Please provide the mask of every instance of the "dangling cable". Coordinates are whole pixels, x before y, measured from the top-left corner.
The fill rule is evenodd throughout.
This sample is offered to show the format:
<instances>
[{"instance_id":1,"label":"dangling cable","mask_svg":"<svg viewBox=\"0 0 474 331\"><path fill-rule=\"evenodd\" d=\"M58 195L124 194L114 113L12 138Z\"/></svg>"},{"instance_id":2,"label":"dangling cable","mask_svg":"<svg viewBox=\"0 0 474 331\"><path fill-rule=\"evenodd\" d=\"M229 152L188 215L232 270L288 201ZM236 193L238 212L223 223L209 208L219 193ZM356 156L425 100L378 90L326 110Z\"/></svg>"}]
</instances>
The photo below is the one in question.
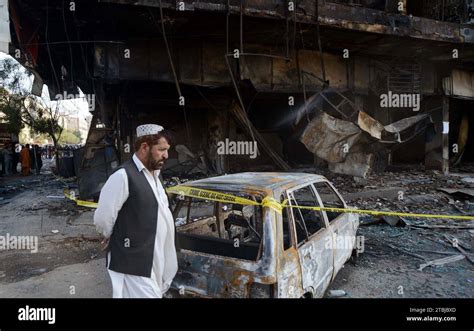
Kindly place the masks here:
<instances>
[{"instance_id":1,"label":"dangling cable","mask_svg":"<svg viewBox=\"0 0 474 331\"><path fill-rule=\"evenodd\" d=\"M230 7L230 0L227 0L227 6L226 23L226 54L229 54L229 37L228 39L229 31L229 25Z\"/></svg>"},{"instance_id":2,"label":"dangling cable","mask_svg":"<svg viewBox=\"0 0 474 331\"><path fill-rule=\"evenodd\" d=\"M71 43L69 38L69 34L67 29L65 16L64 5L64 0L63 0L62 5L62 11L63 23L65 31L66 36L68 43L70 54L70 68L71 74L70 72L71 77L71 81L74 82L74 68L73 55Z\"/></svg>"},{"instance_id":3,"label":"dangling cable","mask_svg":"<svg viewBox=\"0 0 474 331\"><path fill-rule=\"evenodd\" d=\"M53 72L54 77L56 81L57 87L59 92L60 85L57 76L56 71L54 67L51 55L48 39L49 18L49 5L48 0L46 2L46 19L45 38L46 44L51 67Z\"/></svg>"},{"instance_id":4,"label":"dangling cable","mask_svg":"<svg viewBox=\"0 0 474 331\"><path fill-rule=\"evenodd\" d=\"M168 42L165 29L164 21L164 17L162 7L162 2L163 1L159 0L159 6L161 23L162 33L169 61L172 71L176 88L180 98L181 100L182 95L179 83L176 72ZM183 112L185 123L188 145L190 142L190 136L189 129L186 112L185 106L183 104ZM150 9L150 13L156 25L156 21Z\"/></svg>"},{"instance_id":5,"label":"dangling cable","mask_svg":"<svg viewBox=\"0 0 474 331\"><path fill-rule=\"evenodd\" d=\"M317 38L320 55L321 66L322 76L323 79L326 83L326 74L323 56L321 41L320 35L319 18L319 0L316 0L315 7L316 13L316 28Z\"/></svg>"},{"instance_id":6,"label":"dangling cable","mask_svg":"<svg viewBox=\"0 0 474 331\"><path fill-rule=\"evenodd\" d=\"M244 53L243 44L243 0L241 0L240 3L240 53Z\"/></svg>"}]
</instances>

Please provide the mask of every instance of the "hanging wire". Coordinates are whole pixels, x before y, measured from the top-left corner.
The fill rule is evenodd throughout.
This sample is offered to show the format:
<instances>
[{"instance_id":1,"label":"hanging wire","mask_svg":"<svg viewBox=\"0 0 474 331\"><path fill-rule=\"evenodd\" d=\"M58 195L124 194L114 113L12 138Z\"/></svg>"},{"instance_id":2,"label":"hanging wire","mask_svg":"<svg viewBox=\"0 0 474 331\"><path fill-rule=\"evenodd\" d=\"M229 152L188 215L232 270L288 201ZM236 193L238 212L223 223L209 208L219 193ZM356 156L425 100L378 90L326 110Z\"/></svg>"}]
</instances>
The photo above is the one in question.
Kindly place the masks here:
<instances>
[{"instance_id":1,"label":"hanging wire","mask_svg":"<svg viewBox=\"0 0 474 331\"><path fill-rule=\"evenodd\" d=\"M48 55L50 63L57 86L57 87L59 91L60 85L57 76L56 71L54 67L51 55L51 51L48 42L49 17L49 1L47 0L46 3L46 22L45 35L45 39L48 51ZM54 135L55 131L54 129L53 116L54 115L50 114L50 123L52 134ZM55 115L59 115L59 101L56 101L56 111ZM59 133L58 139L58 141L61 135L62 131L61 129ZM63 88L64 90L64 85Z\"/></svg>"},{"instance_id":2,"label":"hanging wire","mask_svg":"<svg viewBox=\"0 0 474 331\"><path fill-rule=\"evenodd\" d=\"M286 58L289 59L289 12L288 3L287 1L286 14L286 31L285 35L286 39Z\"/></svg>"},{"instance_id":3,"label":"hanging wire","mask_svg":"<svg viewBox=\"0 0 474 331\"><path fill-rule=\"evenodd\" d=\"M72 49L68 32L66 24L65 14L64 7L64 0L62 2L62 12L63 22L65 33L69 48L70 54L70 67L71 81L74 82L74 69L73 71L74 66Z\"/></svg>"},{"instance_id":4,"label":"hanging wire","mask_svg":"<svg viewBox=\"0 0 474 331\"><path fill-rule=\"evenodd\" d=\"M163 1L159 0L159 7L161 23L161 30L167 52L169 63L171 67L172 72L176 88L180 98L182 97L182 95L179 83L171 53L167 37L165 29L162 2ZM189 128L186 111L185 105L183 105L183 112L185 123L187 139L189 145L191 140L190 137ZM151 10L149 9L150 14L152 18L156 25L157 25L156 21L153 14Z\"/></svg>"},{"instance_id":5,"label":"hanging wire","mask_svg":"<svg viewBox=\"0 0 474 331\"><path fill-rule=\"evenodd\" d=\"M96 101L100 109L104 108L103 107L103 104L101 99L99 98L103 95L99 96L97 93L95 83L95 79L90 73L85 54L83 46L81 41L78 41L79 46L81 51L81 57L84 65L86 76L90 79L92 87L92 90L95 97L95 101ZM79 31L75 11L72 12L73 17L76 35L77 39L80 39ZM91 129L93 125L93 122L91 122ZM109 41L102 41L104 42L108 42ZM94 43L98 41L93 41ZM87 139L86 142L87 144Z\"/></svg>"},{"instance_id":6,"label":"hanging wire","mask_svg":"<svg viewBox=\"0 0 474 331\"><path fill-rule=\"evenodd\" d=\"M226 11L227 9L226 18L226 37L227 35L226 42L226 54L229 54L229 37L228 39L229 31L229 25L230 7L230 0L227 0L227 6Z\"/></svg>"},{"instance_id":7,"label":"hanging wire","mask_svg":"<svg viewBox=\"0 0 474 331\"><path fill-rule=\"evenodd\" d=\"M166 33L165 28L164 21L164 17L162 9L162 2L163 1L159 0L159 5L161 24L161 30L167 52L169 63L170 64L173 76L177 91L180 97L182 96L181 90L180 87L175 68L174 63L172 59L171 53ZM155 23L156 23L156 21L151 11L152 10L149 10L152 17Z\"/></svg>"},{"instance_id":8,"label":"hanging wire","mask_svg":"<svg viewBox=\"0 0 474 331\"><path fill-rule=\"evenodd\" d=\"M316 22L316 30L318 45L319 50L320 54L320 58L322 75L323 80L326 81L326 74L324 61L323 56L321 41L320 33L319 16L319 0L315 0Z\"/></svg>"},{"instance_id":9,"label":"hanging wire","mask_svg":"<svg viewBox=\"0 0 474 331\"><path fill-rule=\"evenodd\" d=\"M51 55L51 51L48 43L46 44L48 51L48 55L50 63L54 76L57 85L56 85L59 90L60 86L59 82L57 78L56 71L54 67ZM49 1L47 0L46 3L46 19L45 38L46 42L48 42L48 38L49 18Z\"/></svg>"},{"instance_id":10,"label":"hanging wire","mask_svg":"<svg viewBox=\"0 0 474 331\"><path fill-rule=\"evenodd\" d=\"M229 61L229 56L233 56L227 52L225 59L228 70L238 98L242 110L246 113L246 108L242 98ZM243 0L241 0L240 5L240 43L241 51L243 54L243 26L242 28L243 22ZM230 5L228 0L227 3L229 9L226 22L226 38L227 50L229 43L229 25ZM245 118L241 119L247 126L249 132L253 141L256 141L251 126L249 119L246 115ZM239 57L243 55L239 53Z\"/></svg>"},{"instance_id":11,"label":"hanging wire","mask_svg":"<svg viewBox=\"0 0 474 331\"><path fill-rule=\"evenodd\" d=\"M292 50L295 51L296 33L296 25L297 21L296 14L296 0L295 2L295 6L293 12L293 35Z\"/></svg>"},{"instance_id":12,"label":"hanging wire","mask_svg":"<svg viewBox=\"0 0 474 331\"><path fill-rule=\"evenodd\" d=\"M241 0L240 3L240 53L244 53L243 42L243 0Z\"/></svg>"},{"instance_id":13,"label":"hanging wire","mask_svg":"<svg viewBox=\"0 0 474 331\"><path fill-rule=\"evenodd\" d=\"M230 64L228 57L233 55L226 54L225 56L225 60L228 68L231 79L233 84L241 107L244 112L246 113L246 108L245 106L238 87L231 67ZM251 125L249 120L247 116L246 115L243 122L247 125L247 126L251 136L252 140L255 141L255 139Z\"/></svg>"}]
</instances>

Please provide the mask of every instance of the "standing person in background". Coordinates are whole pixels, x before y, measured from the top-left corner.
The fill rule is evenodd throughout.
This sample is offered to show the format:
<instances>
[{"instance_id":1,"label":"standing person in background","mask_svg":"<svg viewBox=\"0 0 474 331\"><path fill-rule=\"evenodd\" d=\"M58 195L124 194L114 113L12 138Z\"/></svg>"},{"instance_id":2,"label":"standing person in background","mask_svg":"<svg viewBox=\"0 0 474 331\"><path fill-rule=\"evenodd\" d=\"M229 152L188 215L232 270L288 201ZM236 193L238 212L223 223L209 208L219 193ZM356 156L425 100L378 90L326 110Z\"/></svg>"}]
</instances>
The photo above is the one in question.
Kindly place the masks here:
<instances>
[{"instance_id":1,"label":"standing person in background","mask_svg":"<svg viewBox=\"0 0 474 331\"><path fill-rule=\"evenodd\" d=\"M33 169L34 167L36 175L39 175L43 164L42 161L42 155L41 150L39 146L35 144L33 147L33 158L32 160L34 164Z\"/></svg>"},{"instance_id":2,"label":"standing person in background","mask_svg":"<svg viewBox=\"0 0 474 331\"><path fill-rule=\"evenodd\" d=\"M0 170L0 175L4 176L5 174L5 153L4 151L6 150L7 146L2 146L4 147L0 149L0 164L2 168L1 172Z\"/></svg>"},{"instance_id":3,"label":"standing person in background","mask_svg":"<svg viewBox=\"0 0 474 331\"><path fill-rule=\"evenodd\" d=\"M4 166L5 176L9 176L11 174L12 160L12 154L11 147L10 143L7 143L2 151L4 159Z\"/></svg>"},{"instance_id":4,"label":"standing person in background","mask_svg":"<svg viewBox=\"0 0 474 331\"><path fill-rule=\"evenodd\" d=\"M20 153L20 157L22 168L22 175L24 176L28 176L30 172L31 163L29 147L29 144L25 144L27 145L23 147Z\"/></svg>"},{"instance_id":5,"label":"standing person in background","mask_svg":"<svg viewBox=\"0 0 474 331\"><path fill-rule=\"evenodd\" d=\"M35 162L34 145L32 145L30 149L29 147L30 163L30 169L32 173L35 168L36 164Z\"/></svg>"},{"instance_id":6,"label":"standing person in background","mask_svg":"<svg viewBox=\"0 0 474 331\"><path fill-rule=\"evenodd\" d=\"M17 141L16 143L12 143L11 147L12 155L12 174L16 174L18 173L17 168L18 162L20 162L19 159L19 150L16 149L21 147Z\"/></svg>"}]
</instances>

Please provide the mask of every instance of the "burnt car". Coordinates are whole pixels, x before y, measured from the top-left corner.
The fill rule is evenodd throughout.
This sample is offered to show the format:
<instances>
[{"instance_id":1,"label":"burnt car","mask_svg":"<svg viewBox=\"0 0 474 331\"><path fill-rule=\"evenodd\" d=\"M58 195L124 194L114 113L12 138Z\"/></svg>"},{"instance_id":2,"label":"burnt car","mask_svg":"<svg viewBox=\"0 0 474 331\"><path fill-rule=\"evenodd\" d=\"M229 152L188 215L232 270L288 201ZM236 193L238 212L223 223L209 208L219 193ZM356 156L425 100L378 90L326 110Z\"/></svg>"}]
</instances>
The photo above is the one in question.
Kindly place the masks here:
<instances>
[{"instance_id":1,"label":"burnt car","mask_svg":"<svg viewBox=\"0 0 474 331\"><path fill-rule=\"evenodd\" d=\"M283 298L322 297L329 285L353 252L359 221L358 214L314 210L294 207L303 206L313 206L347 208L345 201L331 183L323 176L303 173L248 172L221 176L187 182L183 186L197 189L224 193L255 201L259 205L248 205L206 200L173 194L173 216L175 220L179 270L168 292L167 297L251 298ZM271 197L285 205L280 213L274 209L260 205L264 197Z\"/></svg>"}]
</instances>

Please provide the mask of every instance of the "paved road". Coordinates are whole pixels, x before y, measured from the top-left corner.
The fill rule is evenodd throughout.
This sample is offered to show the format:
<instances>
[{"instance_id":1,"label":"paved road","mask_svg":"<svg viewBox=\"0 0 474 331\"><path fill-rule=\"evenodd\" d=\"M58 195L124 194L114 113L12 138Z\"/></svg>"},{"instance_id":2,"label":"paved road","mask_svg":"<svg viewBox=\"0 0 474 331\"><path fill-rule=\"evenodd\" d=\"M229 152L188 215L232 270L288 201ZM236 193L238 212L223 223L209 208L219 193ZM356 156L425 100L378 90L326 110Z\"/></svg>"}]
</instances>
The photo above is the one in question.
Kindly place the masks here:
<instances>
[{"instance_id":1,"label":"paved road","mask_svg":"<svg viewBox=\"0 0 474 331\"><path fill-rule=\"evenodd\" d=\"M69 265L57 268L49 272L18 282L0 285L0 298L111 298L112 295L111 282L105 267L105 259L98 259L85 263Z\"/></svg>"}]
</instances>

